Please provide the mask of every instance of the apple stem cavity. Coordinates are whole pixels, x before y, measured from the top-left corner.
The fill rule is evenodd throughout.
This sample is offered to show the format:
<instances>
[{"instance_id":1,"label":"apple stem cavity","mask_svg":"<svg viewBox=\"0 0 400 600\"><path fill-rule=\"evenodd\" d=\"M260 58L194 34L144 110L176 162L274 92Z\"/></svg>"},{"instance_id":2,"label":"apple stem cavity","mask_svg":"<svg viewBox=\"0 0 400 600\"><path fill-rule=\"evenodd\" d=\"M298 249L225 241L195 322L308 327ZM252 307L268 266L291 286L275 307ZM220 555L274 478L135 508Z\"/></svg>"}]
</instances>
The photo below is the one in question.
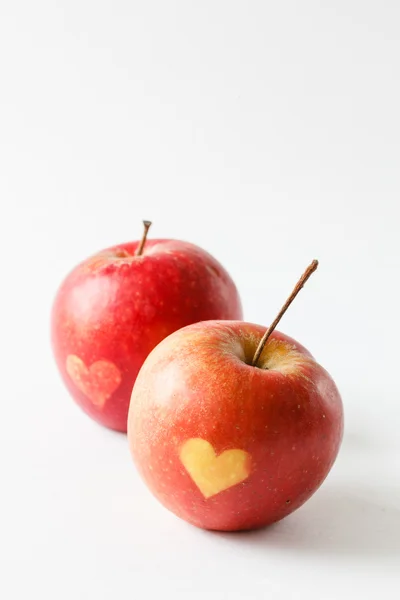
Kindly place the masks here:
<instances>
[{"instance_id":1,"label":"apple stem cavity","mask_svg":"<svg viewBox=\"0 0 400 600\"><path fill-rule=\"evenodd\" d=\"M319 264L317 260L313 260L311 264L307 268L299 280L275 319L266 331L259 343L254 355L252 362L252 366L257 366L257 363L264 348L266 343L290 305L312 274L317 268Z\"/></svg>"},{"instance_id":2,"label":"apple stem cavity","mask_svg":"<svg viewBox=\"0 0 400 600\"><path fill-rule=\"evenodd\" d=\"M147 236L149 229L153 222L145 220L143 222L144 230L143 235L136 253L136 256L141 256L146 242Z\"/></svg>"}]
</instances>

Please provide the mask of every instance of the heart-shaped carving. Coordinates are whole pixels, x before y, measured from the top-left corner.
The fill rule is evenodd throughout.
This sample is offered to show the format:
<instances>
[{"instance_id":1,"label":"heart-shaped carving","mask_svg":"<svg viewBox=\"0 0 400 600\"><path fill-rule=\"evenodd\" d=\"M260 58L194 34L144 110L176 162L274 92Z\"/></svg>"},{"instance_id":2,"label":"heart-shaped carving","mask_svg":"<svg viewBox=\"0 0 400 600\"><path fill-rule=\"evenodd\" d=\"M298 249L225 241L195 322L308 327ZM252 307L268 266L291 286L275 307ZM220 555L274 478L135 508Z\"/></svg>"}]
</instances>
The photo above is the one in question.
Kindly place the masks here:
<instances>
[{"instance_id":1,"label":"heart-shaped carving","mask_svg":"<svg viewBox=\"0 0 400 600\"><path fill-rule=\"evenodd\" d=\"M97 407L102 408L107 400L120 385L122 377L120 372L114 363L106 360L100 360L95 362L88 368L81 358L75 355L68 355L66 362L66 371L78 389L86 395Z\"/></svg>"},{"instance_id":2,"label":"heart-shaped carving","mask_svg":"<svg viewBox=\"0 0 400 600\"><path fill-rule=\"evenodd\" d=\"M190 476L205 498L209 498L247 479L250 472L250 456L248 452L240 449L236 449L226 450L217 456L212 445L206 440L199 438L193 438L186 441L183 445L180 452L180 459Z\"/></svg>"}]
</instances>

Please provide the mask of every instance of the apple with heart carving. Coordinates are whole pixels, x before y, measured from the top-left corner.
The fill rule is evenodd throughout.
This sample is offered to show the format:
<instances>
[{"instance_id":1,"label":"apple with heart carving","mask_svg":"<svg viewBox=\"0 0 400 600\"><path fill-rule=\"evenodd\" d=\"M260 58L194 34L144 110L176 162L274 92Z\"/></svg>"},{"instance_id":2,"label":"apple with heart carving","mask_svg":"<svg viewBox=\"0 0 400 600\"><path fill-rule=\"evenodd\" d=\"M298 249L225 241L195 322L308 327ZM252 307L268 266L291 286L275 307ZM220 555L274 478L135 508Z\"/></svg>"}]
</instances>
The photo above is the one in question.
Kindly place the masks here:
<instances>
[{"instance_id":1,"label":"apple with heart carving","mask_svg":"<svg viewBox=\"0 0 400 600\"><path fill-rule=\"evenodd\" d=\"M242 317L241 303L236 287L225 269L209 254L195 245L181 241L164 239L146 240L150 222L144 221L144 233L140 242L127 243L104 250L82 262L66 278L57 292L52 313L52 344L57 364L63 379L72 396L85 412L98 422L113 429L126 432L128 409L132 388L138 372L149 352L164 338L179 328L198 321L213 319L236 319Z\"/></svg>"},{"instance_id":2,"label":"apple with heart carving","mask_svg":"<svg viewBox=\"0 0 400 600\"><path fill-rule=\"evenodd\" d=\"M343 413L342 402L336 385L325 369L317 363L304 347L289 337L274 330L276 325L318 263L313 260L275 320L267 331L261 326L239 321L211 321L188 326L170 335L150 353L140 372L133 390L128 420L128 436L133 459L143 479L159 501L178 516L199 527L226 531L258 528L281 519L302 505L319 487L332 467L340 447L343 430Z\"/></svg>"}]
</instances>

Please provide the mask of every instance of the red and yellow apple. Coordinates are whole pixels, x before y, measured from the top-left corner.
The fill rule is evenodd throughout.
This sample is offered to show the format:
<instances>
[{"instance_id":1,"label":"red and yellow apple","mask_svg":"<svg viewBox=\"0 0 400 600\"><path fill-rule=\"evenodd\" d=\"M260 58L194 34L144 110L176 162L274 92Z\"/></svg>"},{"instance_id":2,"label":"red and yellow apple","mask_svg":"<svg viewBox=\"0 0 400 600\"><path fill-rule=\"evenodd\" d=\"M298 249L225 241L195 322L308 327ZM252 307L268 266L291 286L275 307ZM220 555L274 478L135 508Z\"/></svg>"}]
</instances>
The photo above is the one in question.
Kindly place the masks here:
<instances>
[{"instance_id":1,"label":"red and yellow apple","mask_svg":"<svg viewBox=\"0 0 400 600\"><path fill-rule=\"evenodd\" d=\"M195 245L181 241L162 239L149 240L144 244L145 238L140 242L132 242L106 249L82 262L64 280L57 293L52 312L52 344L59 371L70 393L84 411L101 424L120 431L126 431L128 408L133 385L146 356L161 340L179 328L198 321L213 319L236 319L242 317L241 303L236 287L225 269L209 254Z\"/></svg>"},{"instance_id":2,"label":"red and yellow apple","mask_svg":"<svg viewBox=\"0 0 400 600\"><path fill-rule=\"evenodd\" d=\"M327 372L302 345L282 333L272 332L254 367L253 358L265 331L261 326L238 321L209 321L188 326L170 335L151 352L140 371L133 390L128 420L128 437L133 458L140 473L149 488L162 504L178 516L199 527L217 530L241 530L261 527L281 519L302 505L321 485L333 465L341 443L343 428L342 402L336 385Z\"/></svg>"}]
</instances>

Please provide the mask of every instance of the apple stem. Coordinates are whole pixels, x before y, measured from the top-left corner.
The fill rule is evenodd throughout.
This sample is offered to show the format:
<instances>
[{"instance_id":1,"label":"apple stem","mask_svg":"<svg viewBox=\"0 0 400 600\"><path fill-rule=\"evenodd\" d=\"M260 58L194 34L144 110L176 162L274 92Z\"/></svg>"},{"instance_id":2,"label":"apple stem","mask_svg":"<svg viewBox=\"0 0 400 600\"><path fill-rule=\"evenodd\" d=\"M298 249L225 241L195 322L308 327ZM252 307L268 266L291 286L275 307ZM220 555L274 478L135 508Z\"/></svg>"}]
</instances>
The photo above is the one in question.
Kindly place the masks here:
<instances>
[{"instance_id":1,"label":"apple stem","mask_svg":"<svg viewBox=\"0 0 400 600\"><path fill-rule=\"evenodd\" d=\"M144 220L143 222L144 230L143 235L136 253L136 256L141 256L146 242L148 231L152 223L153 222Z\"/></svg>"},{"instance_id":2,"label":"apple stem","mask_svg":"<svg viewBox=\"0 0 400 600\"><path fill-rule=\"evenodd\" d=\"M299 292L312 274L318 267L318 260L313 260L311 264L307 268L299 280L275 319L263 336L255 352L252 362L252 366L256 366L262 352L268 339L291 304Z\"/></svg>"}]
</instances>

